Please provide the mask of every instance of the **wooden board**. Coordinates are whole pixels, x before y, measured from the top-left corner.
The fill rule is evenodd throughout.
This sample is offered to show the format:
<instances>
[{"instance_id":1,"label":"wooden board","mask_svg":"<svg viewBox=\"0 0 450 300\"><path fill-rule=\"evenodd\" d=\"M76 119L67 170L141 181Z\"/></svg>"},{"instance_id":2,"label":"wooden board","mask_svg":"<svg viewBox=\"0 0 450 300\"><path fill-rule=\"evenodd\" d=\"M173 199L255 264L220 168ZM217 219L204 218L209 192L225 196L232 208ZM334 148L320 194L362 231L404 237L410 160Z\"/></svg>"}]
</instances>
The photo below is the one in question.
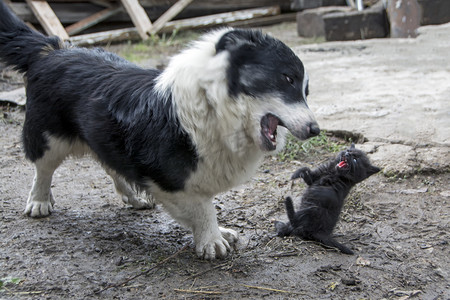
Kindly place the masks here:
<instances>
[{"instance_id":1,"label":"wooden board","mask_svg":"<svg viewBox=\"0 0 450 300\"><path fill-rule=\"evenodd\" d=\"M117 6L113 7L107 8L88 17L65 28L66 32L70 35L73 35L78 33L90 27L95 25L104 20L121 11L123 9L120 7Z\"/></svg>"},{"instance_id":2,"label":"wooden board","mask_svg":"<svg viewBox=\"0 0 450 300\"><path fill-rule=\"evenodd\" d=\"M169 9L160 17L155 21L152 28L150 32L151 34L155 34L159 32L164 26L167 22L171 20L193 1L194 0L180 0Z\"/></svg>"},{"instance_id":3,"label":"wooden board","mask_svg":"<svg viewBox=\"0 0 450 300\"><path fill-rule=\"evenodd\" d=\"M138 0L121 0L121 1L131 18L133 23L136 27L139 34L143 40L147 40L149 38L148 33L152 29L152 24L148 16L143 8L139 3Z\"/></svg>"},{"instance_id":4,"label":"wooden board","mask_svg":"<svg viewBox=\"0 0 450 300\"><path fill-rule=\"evenodd\" d=\"M194 18L178 20L174 21L167 22L164 27L164 31L170 31L184 29L194 29L206 27L217 26L228 24L234 22L247 20L264 16L276 15L280 14L280 6L272 6L270 7L266 7L254 9L241 10L237 11L218 14L213 15Z\"/></svg>"},{"instance_id":5,"label":"wooden board","mask_svg":"<svg viewBox=\"0 0 450 300\"><path fill-rule=\"evenodd\" d=\"M43 27L47 34L59 36L62 40L67 40L69 37L67 33L59 20L50 6L46 1L27 0L27 4L29 5L33 12L36 16L39 22Z\"/></svg>"},{"instance_id":6,"label":"wooden board","mask_svg":"<svg viewBox=\"0 0 450 300\"><path fill-rule=\"evenodd\" d=\"M218 25L237 24L248 26L253 22L258 22L261 18L265 23L265 18L279 14L279 7L275 6L261 9L252 9L233 12L232 13L220 14L197 18L183 20L167 22L165 26L161 30L161 32L172 32L175 28L180 30L205 27ZM71 42L76 45L91 45L99 43L106 43L114 41L133 40L138 40L139 36L136 28L128 28L126 29L122 29L71 37ZM294 18L295 14L290 14L289 18ZM218 23L218 19L225 16L226 18L219 21Z\"/></svg>"}]
</instances>

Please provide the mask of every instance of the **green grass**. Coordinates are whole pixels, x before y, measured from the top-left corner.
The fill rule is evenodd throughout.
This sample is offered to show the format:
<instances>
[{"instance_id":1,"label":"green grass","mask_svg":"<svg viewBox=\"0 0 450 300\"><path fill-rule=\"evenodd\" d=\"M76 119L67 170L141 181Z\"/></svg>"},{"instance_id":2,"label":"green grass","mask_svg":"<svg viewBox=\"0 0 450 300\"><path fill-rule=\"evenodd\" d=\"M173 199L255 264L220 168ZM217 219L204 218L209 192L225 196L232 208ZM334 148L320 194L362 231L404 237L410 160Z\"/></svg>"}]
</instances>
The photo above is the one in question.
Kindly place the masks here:
<instances>
[{"instance_id":1,"label":"green grass","mask_svg":"<svg viewBox=\"0 0 450 300\"><path fill-rule=\"evenodd\" d=\"M328 135L326 131L321 131L321 133L317 136L309 139L305 141L300 141L294 137L290 134L288 134L285 147L278 155L281 161L302 160L308 156L315 156L324 155L332 153L336 153L345 149L348 147L348 143L344 140L340 140L335 138Z\"/></svg>"},{"instance_id":2,"label":"green grass","mask_svg":"<svg viewBox=\"0 0 450 300\"><path fill-rule=\"evenodd\" d=\"M122 46L118 53L119 55L128 60L133 62L138 63L151 58L157 59L163 56L170 56L178 51L188 43L198 37L200 33L189 31L180 32L174 31L169 34L164 33L160 35L155 35L149 38L148 40L135 43L130 42Z\"/></svg>"},{"instance_id":3,"label":"green grass","mask_svg":"<svg viewBox=\"0 0 450 300\"><path fill-rule=\"evenodd\" d=\"M9 284L15 284L15 285L19 284L22 280L23 279L12 277L3 277L5 278L0 278L0 291L2 291L7 288L4 287Z\"/></svg>"}]
</instances>

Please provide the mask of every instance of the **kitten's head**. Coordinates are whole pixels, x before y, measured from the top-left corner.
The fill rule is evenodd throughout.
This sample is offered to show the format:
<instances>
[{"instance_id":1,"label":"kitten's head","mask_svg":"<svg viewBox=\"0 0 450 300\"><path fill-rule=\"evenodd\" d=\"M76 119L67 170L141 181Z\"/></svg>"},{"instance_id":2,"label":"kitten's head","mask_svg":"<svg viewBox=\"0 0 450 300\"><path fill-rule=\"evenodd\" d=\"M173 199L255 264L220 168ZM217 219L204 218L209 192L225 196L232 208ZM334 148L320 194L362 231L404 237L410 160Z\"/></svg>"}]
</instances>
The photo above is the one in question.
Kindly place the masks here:
<instances>
[{"instance_id":1,"label":"kitten's head","mask_svg":"<svg viewBox=\"0 0 450 300\"><path fill-rule=\"evenodd\" d=\"M362 181L374 174L380 171L380 168L373 166L370 162L368 157L363 151L356 149L353 143L350 148L340 153L339 154L336 159L336 170L340 176L342 176L354 183L357 183Z\"/></svg>"}]
</instances>

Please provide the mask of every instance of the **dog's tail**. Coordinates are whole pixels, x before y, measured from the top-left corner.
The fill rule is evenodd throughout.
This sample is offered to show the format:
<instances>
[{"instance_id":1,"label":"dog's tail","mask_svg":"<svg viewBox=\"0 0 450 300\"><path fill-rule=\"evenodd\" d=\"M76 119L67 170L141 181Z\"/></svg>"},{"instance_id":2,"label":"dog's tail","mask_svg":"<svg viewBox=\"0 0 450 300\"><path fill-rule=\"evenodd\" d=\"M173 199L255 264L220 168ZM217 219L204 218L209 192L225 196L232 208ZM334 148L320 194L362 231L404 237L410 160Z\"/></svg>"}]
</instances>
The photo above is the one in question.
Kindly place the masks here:
<instances>
[{"instance_id":1,"label":"dog's tail","mask_svg":"<svg viewBox=\"0 0 450 300\"><path fill-rule=\"evenodd\" d=\"M38 32L31 29L12 12L2 0L0 0L0 58L3 62L21 72L26 72L34 61L38 60L40 56L44 55L50 51L62 48L63 45L58 37L48 37Z\"/></svg>"}]
</instances>

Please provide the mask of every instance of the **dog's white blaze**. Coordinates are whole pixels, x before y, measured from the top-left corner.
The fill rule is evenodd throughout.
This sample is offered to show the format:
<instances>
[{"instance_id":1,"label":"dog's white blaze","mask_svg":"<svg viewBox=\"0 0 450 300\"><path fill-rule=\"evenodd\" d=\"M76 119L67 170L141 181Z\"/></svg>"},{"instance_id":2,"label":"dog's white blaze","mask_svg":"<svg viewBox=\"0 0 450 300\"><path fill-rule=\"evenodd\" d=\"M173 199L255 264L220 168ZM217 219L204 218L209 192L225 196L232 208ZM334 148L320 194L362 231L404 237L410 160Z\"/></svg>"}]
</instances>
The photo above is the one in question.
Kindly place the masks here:
<instances>
[{"instance_id":1,"label":"dog's white blaze","mask_svg":"<svg viewBox=\"0 0 450 300\"><path fill-rule=\"evenodd\" d=\"M216 45L219 40L229 29L223 29L209 34L186 50L173 58L167 68L157 80L156 88L161 91L171 91L176 115L184 129L193 140L200 158L198 167L186 184L186 189L212 196L220 191L224 191L235 185L244 182L255 170L264 153L260 150L253 131L255 127L259 128L259 123L251 123L252 105L247 101L241 101L229 98L226 74L229 62L229 55L227 51L216 54Z\"/></svg>"},{"instance_id":2,"label":"dog's white blaze","mask_svg":"<svg viewBox=\"0 0 450 300\"><path fill-rule=\"evenodd\" d=\"M302 87L303 99L306 101L307 100L306 89L308 85L309 81L309 77L306 71L307 70L304 70L304 74L303 78Z\"/></svg>"}]
</instances>

